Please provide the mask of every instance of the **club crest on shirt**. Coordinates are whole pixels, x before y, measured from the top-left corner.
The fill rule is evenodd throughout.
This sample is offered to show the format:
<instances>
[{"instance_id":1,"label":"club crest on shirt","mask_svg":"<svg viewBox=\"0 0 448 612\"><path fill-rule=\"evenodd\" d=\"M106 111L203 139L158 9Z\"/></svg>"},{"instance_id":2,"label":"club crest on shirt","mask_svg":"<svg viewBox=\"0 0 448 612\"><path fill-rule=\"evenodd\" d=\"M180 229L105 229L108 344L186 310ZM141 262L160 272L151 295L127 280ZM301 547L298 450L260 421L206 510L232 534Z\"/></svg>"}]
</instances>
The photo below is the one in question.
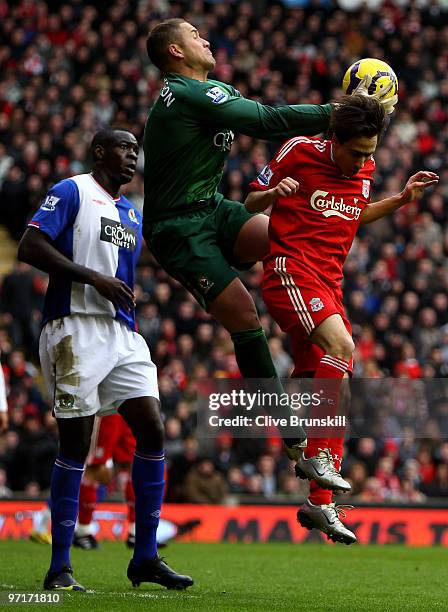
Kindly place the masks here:
<instances>
[{"instance_id":1,"label":"club crest on shirt","mask_svg":"<svg viewBox=\"0 0 448 612\"><path fill-rule=\"evenodd\" d=\"M66 410L70 410L74 407L75 400L74 396L70 394L62 394L57 397L56 402L57 406L60 411Z\"/></svg>"},{"instance_id":2,"label":"club crest on shirt","mask_svg":"<svg viewBox=\"0 0 448 612\"><path fill-rule=\"evenodd\" d=\"M209 279L205 276L202 276L198 278L198 283L200 290L201 288L202 293L206 294L211 288L214 284L214 282Z\"/></svg>"},{"instance_id":3,"label":"club crest on shirt","mask_svg":"<svg viewBox=\"0 0 448 612\"><path fill-rule=\"evenodd\" d=\"M216 86L209 88L206 92L206 96L207 96L211 99L214 104L221 104L225 102L228 98L228 96L220 87Z\"/></svg>"},{"instance_id":4,"label":"club crest on shirt","mask_svg":"<svg viewBox=\"0 0 448 612\"><path fill-rule=\"evenodd\" d=\"M365 178L362 182L362 194L364 198L368 199L370 194L370 181L366 179Z\"/></svg>"},{"instance_id":5,"label":"club crest on shirt","mask_svg":"<svg viewBox=\"0 0 448 612\"><path fill-rule=\"evenodd\" d=\"M53 196L48 195L43 203L42 202L41 208L42 210L49 211L51 212L55 210L57 202L61 199L59 197Z\"/></svg>"},{"instance_id":6,"label":"club crest on shirt","mask_svg":"<svg viewBox=\"0 0 448 612\"><path fill-rule=\"evenodd\" d=\"M310 299L309 303L313 312L317 312L324 308L324 305L321 299L317 297Z\"/></svg>"},{"instance_id":7,"label":"club crest on shirt","mask_svg":"<svg viewBox=\"0 0 448 612\"><path fill-rule=\"evenodd\" d=\"M134 209L132 207L128 212L128 216L130 220L138 225L139 225L139 221L138 220Z\"/></svg>"}]
</instances>

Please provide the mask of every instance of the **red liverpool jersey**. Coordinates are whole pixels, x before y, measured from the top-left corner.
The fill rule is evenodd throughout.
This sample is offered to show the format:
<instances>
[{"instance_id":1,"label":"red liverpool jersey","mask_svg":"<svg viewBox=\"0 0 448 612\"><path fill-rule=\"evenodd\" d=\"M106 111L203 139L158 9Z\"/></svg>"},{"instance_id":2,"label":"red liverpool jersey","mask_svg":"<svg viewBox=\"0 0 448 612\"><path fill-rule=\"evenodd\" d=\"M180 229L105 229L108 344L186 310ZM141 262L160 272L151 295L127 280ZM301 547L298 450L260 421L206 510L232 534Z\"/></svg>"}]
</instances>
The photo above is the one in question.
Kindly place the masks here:
<instances>
[{"instance_id":1,"label":"red liverpool jersey","mask_svg":"<svg viewBox=\"0 0 448 612\"><path fill-rule=\"evenodd\" d=\"M331 286L339 286L342 280L342 268L360 223L361 214L369 201L375 162L370 158L354 177L344 177L332 159L331 141L304 137L296 137L288 141L281 147L276 156L250 185L250 189L263 191L273 188L287 175L300 183L298 191L291 197L278 198L272 209L269 228L270 252L264 262L265 266L277 256L286 256Z\"/></svg>"}]
</instances>

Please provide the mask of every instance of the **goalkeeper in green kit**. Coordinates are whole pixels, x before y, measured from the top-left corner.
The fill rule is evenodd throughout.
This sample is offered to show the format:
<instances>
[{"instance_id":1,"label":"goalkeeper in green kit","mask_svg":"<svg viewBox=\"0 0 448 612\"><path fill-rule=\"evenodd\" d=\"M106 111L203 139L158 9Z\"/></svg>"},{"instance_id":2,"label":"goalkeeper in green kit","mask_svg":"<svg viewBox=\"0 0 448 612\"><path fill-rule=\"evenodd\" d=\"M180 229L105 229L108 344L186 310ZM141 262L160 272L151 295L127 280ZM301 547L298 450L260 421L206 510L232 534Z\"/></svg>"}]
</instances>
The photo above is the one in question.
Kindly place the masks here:
<instances>
[{"instance_id":1,"label":"goalkeeper in green kit","mask_svg":"<svg viewBox=\"0 0 448 612\"><path fill-rule=\"evenodd\" d=\"M216 191L236 132L271 141L281 141L299 135L312 135L327 131L332 105L299 105L271 107L244 98L232 86L206 78L215 65L209 43L200 36L196 28L182 19L169 19L155 26L147 38L147 50L150 59L164 75L165 80L158 99L150 111L144 134L145 170L145 199L143 215L143 234L154 256L165 270L193 294L200 304L222 324L231 335L239 368L244 378L276 379L277 375L253 300L234 269L246 269L268 254L268 217L263 214L253 214L241 203L227 200ZM306 444L306 433L301 428L294 439L281 432L288 456L297 462ZM330 478L334 466L322 466ZM283 391L278 381L277 390Z\"/></svg>"}]
</instances>

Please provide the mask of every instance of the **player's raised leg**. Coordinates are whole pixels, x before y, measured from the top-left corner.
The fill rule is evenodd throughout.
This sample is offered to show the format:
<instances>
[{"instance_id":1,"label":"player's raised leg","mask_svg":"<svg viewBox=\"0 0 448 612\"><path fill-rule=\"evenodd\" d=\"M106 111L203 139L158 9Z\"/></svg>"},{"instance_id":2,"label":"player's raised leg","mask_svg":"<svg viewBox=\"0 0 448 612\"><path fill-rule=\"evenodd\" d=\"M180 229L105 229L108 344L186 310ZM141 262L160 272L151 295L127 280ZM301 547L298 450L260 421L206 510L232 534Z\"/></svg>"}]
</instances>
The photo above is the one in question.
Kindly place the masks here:
<instances>
[{"instance_id":1,"label":"player's raised leg","mask_svg":"<svg viewBox=\"0 0 448 612\"><path fill-rule=\"evenodd\" d=\"M311 411L311 418L316 417L336 416L338 410L341 385L343 378L348 376L347 372L349 368L354 348L353 340L347 330L340 314L332 314L321 322L312 332L310 336L311 341L322 349L323 354L317 366L314 377L316 381L316 391L320 393L323 387L323 396L320 405ZM339 471L335 468L333 458L329 449L329 431L313 427L308 429L308 446L306 452L299 459L296 466L296 473L301 477L305 477L313 481L310 498L313 503L321 505L330 502L331 492L324 489L348 491L351 487L349 483L340 476Z\"/></svg>"},{"instance_id":2,"label":"player's raised leg","mask_svg":"<svg viewBox=\"0 0 448 612\"><path fill-rule=\"evenodd\" d=\"M326 534L332 541L350 544L357 541L356 535L346 527L340 518L345 516L344 510L351 507L338 505L333 502L333 489L348 490L351 486L339 475L342 458L345 428L333 428L330 435L322 436L318 429L308 428L309 444L307 451L308 458L304 456L299 459L295 472L301 477L310 477L303 471L310 468L316 471L316 479L311 480L308 500L298 509L297 520L302 526L308 529L316 528ZM350 400L342 397L341 388L342 379L347 378L353 351L353 343L340 314L334 314L323 321L311 335L311 340L321 348L323 354L318 363L313 376L320 388L324 387L325 401L319 408L321 417L336 415L341 402ZM325 482L319 477L325 466L328 467Z\"/></svg>"},{"instance_id":3,"label":"player's raised leg","mask_svg":"<svg viewBox=\"0 0 448 612\"><path fill-rule=\"evenodd\" d=\"M254 214L241 228L238 234L234 247L234 253L236 260L242 263L248 263L262 261L269 251L269 238L268 234L269 218L266 214Z\"/></svg>"},{"instance_id":4,"label":"player's raised leg","mask_svg":"<svg viewBox=\"0 0 448 612\"><path fill-rule=\"evenodd\" d=\"M84 470L84 464L88 454L94 419L93 415L84 417L66 418L57 418L60 439L59 446L59 452L54 465L51 483L52 556L50 566L44 581L44 589L86 591L73 577L70 556L70 547L72 543L79 505L79 493L81 481Z\"/></svg>"},{"instance_id":5,"label":"player's raised leg","mask_svg":"<svg viewBox=\"0 0 448 612\"><path fill-rule=\"evenodd\" d=\"M182 590L192 585L193 581L189 576L179 575L173 570L158 556L156 535L160 517L164 487L164 432L159 410L159 401L153 397L140 397L124 401L119 411L130 427L136 439L136 449L132 469L132 481L135 493L135 512L136 532L134 553L127 570L128 577L134 586L139 586L143 582L154 582L171 589Z\"/></svg>"},{"instance_id":6,"label":"player's raised leg","mask_svg":"<svg viewBox=\"0 0 448 612\"><path fill-rule=\"evenodd\" d=\"M284 392L283 388L277 374L270 352L266 336L259 320L255 305L249 293L240 280L236 278L210 303L209 311L229 332L233 341L236 359L243 378L256 379L271 379L270 390L275 386L279 395ZM298 426L296 437L291 437L290 427L280 431L288 456L296 461L306 445L306 432ZM288 418L294 412L287 406L277 406L275 416L282 416Z\"/></svg>"}]
</instances>

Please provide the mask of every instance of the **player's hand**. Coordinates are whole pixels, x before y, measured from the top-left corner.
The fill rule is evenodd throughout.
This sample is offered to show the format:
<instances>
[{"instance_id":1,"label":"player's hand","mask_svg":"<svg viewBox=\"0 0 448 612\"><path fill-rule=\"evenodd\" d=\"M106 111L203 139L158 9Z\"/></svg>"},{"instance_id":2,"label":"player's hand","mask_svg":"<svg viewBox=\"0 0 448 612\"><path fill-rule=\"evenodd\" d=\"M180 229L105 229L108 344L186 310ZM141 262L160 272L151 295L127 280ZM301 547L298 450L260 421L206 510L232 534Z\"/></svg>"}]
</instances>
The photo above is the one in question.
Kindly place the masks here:
<instances>
[{"instance_id":1,"label":"player's hand","mask_svg":"<svg viewBox=\"0 0 448 612\"><path fill-rule=\"evenodd\" d=\"M272 192L275 197L287 197L292 195L296 193L300 186L297 181L290 177L286 177L279 182L276 187L272 189Z\"/></svg>"},{"instance_id":2,"label":"player's hand","mask_svg":"<svg viewBox=\"0 0 448 612\"><path fill-rule=\"evenodd\" d=\"M135 306L135 297L133 292L124 282L117 278L96 273L93 280L92 285L102 296L113 303L117 307L121 307L129 313Z\"/></svg>"},{"instance_id":3,"label":"player's hand","mask_svg":"<svg viewBox=\"0 0 448 612\"><path fill-rule=\"evenodd\" d=\"M0 412L0 434L6 432L8 427L8 413L4 411Z\"/></svg>"},{"instance_id":4,"label":"player's hand","mask_svg":"<svg viewBox=\"0 0 448 612\"><path fill-rule=\"evenodd\" d=\"M420 197L425 189L438 183L439 177L438 175L432 172L420 171L410 177L401 193L401 197L404 204L408 203L417 199Z\"/></svg>"},{"instance_id":5,"label":"player's hand","mask_svg":"<svg viewBox=\"0 0 448 612\"><path fill-rule=\"evenodd\" d=\"M396 105L398 101L398 95L396 94L393 96L388 98L384 98L377 93L372 96L376 97L380 102L384 108L387 115L388 114L389 115L393 113ZM392 82L390 85L392 86Z\"/></svg>"},{"instance_id":6,"label":"player's hand","mask_svg":"<svg viewBox=\"0 0 448 612\"><path fill-rule=\"evenodd\" d=\"M392 114L398 101L398 94L393 95L395 96L387 97L394 86L392 82L378 92L371 94L369 92L369 88L372 82L372 76L367 73L362 79L355 89L353 90L352 95L356 94L359 95L365 95L377 99L381 103L385 110L386 114Z\"/></svg>"},{"instance_id":7,"label":"player's hand","mask_svg":"<svg viewBox=\"0 0 448 612\"><path fill-rule=\"evenodd\" d=\"M362 95L369 96L369 94L368 89L372 82L372 78L370 74L366 74L361 80L360 82L352 92L352 95Z\"/></svg>"}]
</instances>

